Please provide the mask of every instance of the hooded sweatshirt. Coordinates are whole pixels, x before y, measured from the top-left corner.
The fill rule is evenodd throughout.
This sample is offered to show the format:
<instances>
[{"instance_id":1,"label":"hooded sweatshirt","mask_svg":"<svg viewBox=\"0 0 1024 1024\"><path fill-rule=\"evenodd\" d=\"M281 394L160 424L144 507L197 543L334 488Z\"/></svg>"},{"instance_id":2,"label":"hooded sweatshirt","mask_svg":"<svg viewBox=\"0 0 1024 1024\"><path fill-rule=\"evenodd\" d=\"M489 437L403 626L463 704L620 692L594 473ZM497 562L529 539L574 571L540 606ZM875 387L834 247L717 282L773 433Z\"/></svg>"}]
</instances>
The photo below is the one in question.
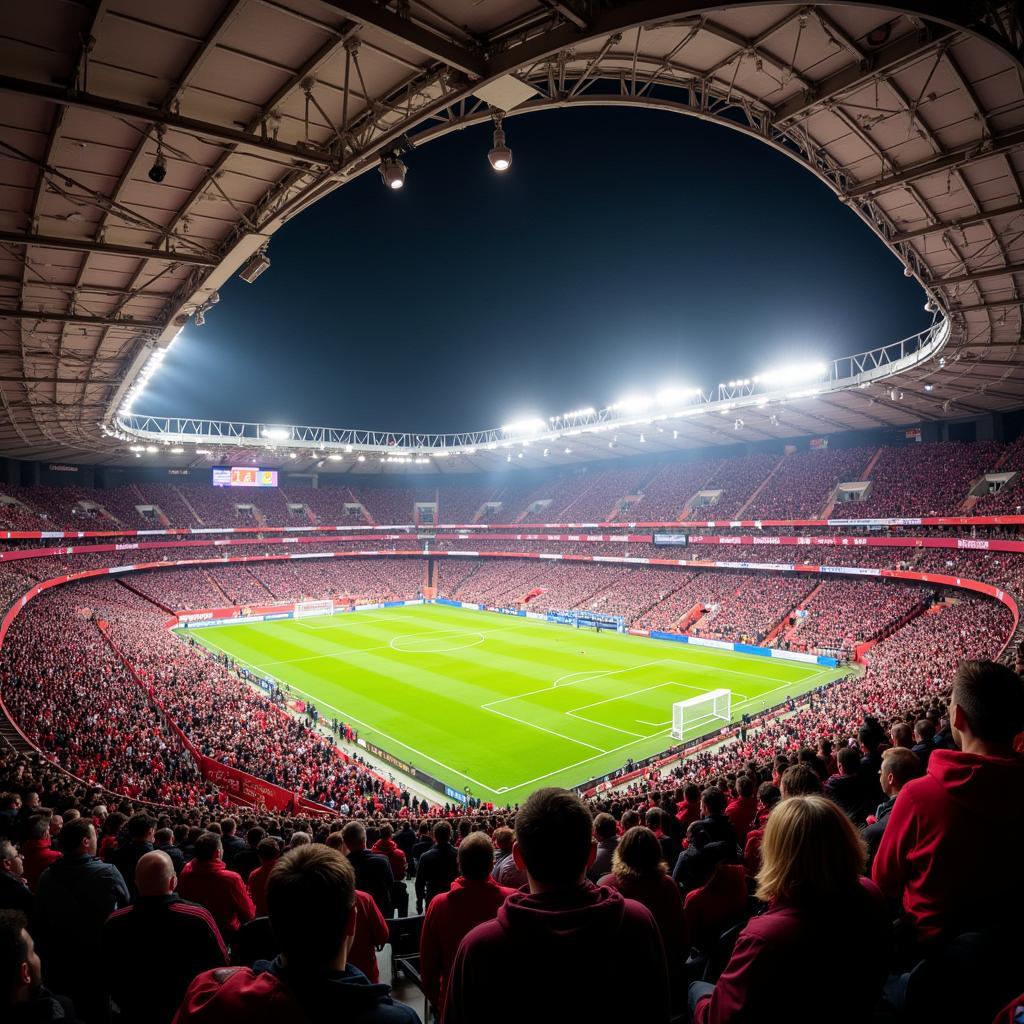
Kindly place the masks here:
<instances>
[{"instance_id":1,"label":"hooded sweatshirt","mask_svg":"<svg viewBox=\"0 0 1024 1024\"><path fill-rule=\"evenodd\" d=\"M650 1024L665 1024L669 1018L669 996L665 956L655 922L646 908L606 887L586 882L570 889L544 893L515 892L504 901L495 919L477 926L463 939L453 964L444 1013L444 1024L480 1021L483 1006L488 1024L521 1024L524 1015L546 1020L635 1020ZM603 965L615 965L613 970L593 976ZM494 993L508 993L508 998L494 999Z\"/></svg>"},{"instance_id":2,"label":"hooded sweatshirt","mask_svg":"<svg viewBox=\"0 0 1024 1024\"><path fill-rule=\"evenodd\" d=\"M392 1001L387 985L370 983L363 973L351 965L344 970L316 980L295 977L278 958L273 961L257 961L252 968L226 968L208 971L196 977L190 986L174 1020L174 1024L229 1024L236 1021L246 1024L395 1024L419 1024L420 1019L412 1008Z\"/></svg>"},{"instance_id":3,"label":"hooded sweatshirt","mask_svg":"<svg viewBox=\"0 0 1024 1024\"><path fill-rule=\"evenodd\" d=\"M907 783L897 796L872 866L872 878L890 901L899 902L921 941L989 928L1001 922L1019 921L1024 910L1024 890L1018 884L1020 851L1024 845L1024 754L1002 758L938 749L932 753L925 776Z\"/></svg>"}]
</instances>

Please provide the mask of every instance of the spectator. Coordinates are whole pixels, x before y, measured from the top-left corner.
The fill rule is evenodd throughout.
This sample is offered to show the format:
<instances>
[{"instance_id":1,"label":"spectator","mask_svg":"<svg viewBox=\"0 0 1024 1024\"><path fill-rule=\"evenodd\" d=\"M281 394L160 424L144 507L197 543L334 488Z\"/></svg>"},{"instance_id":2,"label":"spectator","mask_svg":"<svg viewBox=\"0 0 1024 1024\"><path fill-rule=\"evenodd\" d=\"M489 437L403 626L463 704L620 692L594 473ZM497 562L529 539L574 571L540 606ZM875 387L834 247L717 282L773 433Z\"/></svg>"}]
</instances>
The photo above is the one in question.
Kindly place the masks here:
<instances>
[{"instance_id":1,"label":"spectator","mask_svg":"<svg viewBox=\"0 0 1024 1024\"><path fill-rule=\"evenodd\" d=\"M142 813L131 816L126 827L128 842L118 847L110 856L110 861L119 870L127 885L130 893L134 898L136 893L134 882L135 866L142 856L154 850L154 841L157 821L148 814Z\"/></svg>"},{"instance_id":2,"label":"spectator","mask_svg":"<svg viewBox=\"0 0 1024 1024\"><path fill-rule=\"evenodd\" d=\"M824 1005L831 1024L861 1024L870 1017L886 974L889 926L884 900L875 885L861 876L865 859L864 846L847 816L832 802L818 796L788 797L773 811L765 831L762 868L758 878L758 898L769 905L764 913L751 919L739 937L728 964L715 985L694 981L689 990L695 1024L712 1024L743 1019L755 1021L785 1021L789 1024L820 1024ZM780 982L792 973L794 963L799 965L799 989Z\"/></svg>"},{"instance_id":3,"label":"spectator","mask_svg":"<svg viewBox=\"0 0 1024 1024\"><path fill-rule=\"evenodd\" d=\"M356 919L355 930L349 953L349 963L364 973L369 981L375 984L379 982L379 970L376 957L376 951L387 943L390 934L387 922L370 894L357 889L354 910Z\"/></svg>"},{"instance_id":4,"label":"spectator","mask_svg":"<svg viewBox=\"0 0 1024 1024\"><path fill-rule=\"evenodd\" d=\"M497 850L492 876L499 885L508 888L519 889L527 884L525 872L517 865L512 854L514 843L514 832L505 825L494 830L493 839Z\"/></svg>"},{"instance_id":5,"label":"spectator","mask_svg":"<svg viewBox=\"0 0 1024 1024\"><path fill-rule=\"evenodd\" d=\"M788 767L782 774L780 780L781 787L768 798L774 800L773 805L783 798L800 795L817 795L822 793L822 784L819 776L809 764L801 763ZM761 846L763 841L764 825L750 831L744 850L744 864L748 878L755 879L760 870L761 862Z\"/></svg>"},{"instance_id":6,"label":"spectator","mask_svg":"<svg viewBox=\"0 0 1024 1024\"><path fill-rule=\"evenodd\" d=\"M627 899L636 901L646 907L653 917L658 929L666 956L671 987L675 997L681 996L684 979L683 968L686 959L688 943L682 899L679 888L669 875L667 862L663 858L663 845L647 827L634 827L623 836L614 854L612 871L601 878L598 884L616 889Z\"/></svg>"},{"instance_id":7,"label":"spectator","mask_svg":"<svg viewBox=\"0 0 1024 1024\"><path fill-rule=\"evenodd\" d=\"M935 747L935 725L931 720L924 718L917 721L914 726L914 734L915 742L911 749L920 760L923 770L927 772L928 762L931 754Z\"/></svg>"},{"instance_id":8,"label":"spectator","mask_svg":"<svg viewBox=\"0 0 1024 1024\"><path fill-rule=\"evenodd\" d=\"M1014 738L1024 727L1024 684L1014 671L989 661L964 661L954 676L949 718L959 750L933 750L925 776L905 784L894 805L873 864L872 875L886 896L898 904L922 943L971 931L985 931L1018 922L1024 909L1024 892L1018 883L1018 855L1024 844L1024 756L1012 750Z\"/></svg>"},{"instance_id":9,"label":"spectator","mask_svg":"<svg viewBox=\"0 0 1024 1024\"><path fill-rule=\"evenodd\" d=\"M722 843L709 843L704 849L700 858L695 862L690 884L695 886L685 895L685 916L687 932L693 945L704 954L711 953L722 933L745 918L747 914L747 889L745 867L726 861L727 847Z\"/></svg>"},{"instance_id":10,"label":"spectator","mask_svg":"<svg viewBox=\"0 0 1024 1024\"><path fill-rule=\"evenodd\" d=\"M838 752L839 772L829 777L824 786L824 792L840 806L855 824L863 825L869 812L868 803L870 796L865 787L860 752L852 747L844 747Z\"/></svg>"},{"instance_id":11,"label":"spectator","mask_svg":"<svg viewBox=\"0 0 1024 1024\"><path fill-rule=\"evenodd\" d=\"M475 832L466 837L459 846L457 852L460 875L453 882L449 891L435 896L428 905L420 939L421 971L424 992L439 1013L443 1011L448 980L458 947L463 938L477 925L493 919L504 900L516 890L497 885L491 876L493 864L493 847L485 833Z\"/></svg>"},{"instance_id":12,"label":"spectator","mask_svg":"<svg viewBox=\"0 0 1024 1024\"><path fill-rule=\"evenodd\" d=\"M266 916L267 912L266 899L266 889L270 873L280 857L280 850L277 840L268 837L260 841L257 851L261 865L250 873L247 883L247 889L254 905L255 915L260 916Z\"/></svg>"},{"instance_id":13,"label":"spectator","mask_svg":"<svg viewBox=\"0 0 1024 1024\"><path fill-rule=\"evenodd\" d=\"M413 857L413 850L417 840L417 835L409 819L404 819L401 827L395 835L395 842L405 855L406 859L406 865L407 877L413 878L415 869Z\"/></svg>"},{"instance_id":14,"label":"spectator","mask_svg":"<svg viewBox=\"0 0 1024 1024\"><path fill-rule=\"evenodd\" d=\"M24 864L17 848L11 840L5 838L0 840L0 910L11 910L29 914L32 908L33 900L31 891L24 876Z\"/></svg>"},{"instance_id":15,"label":"spectator","mask_svg":"<svg viewBox=\"0 0 1024 1024\"><path fill-rule=\"evenodd\" d=\"M380 827L380 837L371 848L372 852L384 856L391 866L393 877L396 882L404 880L406 876L406 855L398 846L393 837L394 833L392 827L386 823Z\"/></svg>"},{"instance_id":16,"label":"spectator","mask_svg":"<svg viewBox=\"0 0 1024 1024\"><path fill-rule=\"evenodd\" d=\"M243 881L248 880L249 876L261 863L258 853L258 847L266 835L265 829L259 826L253 826L247 829L244 845L234 856L228 866L242 877Z\"/></svg>"},{"instance_id":17,"label":"spectator","mask_svg":"<svg viewBox=\"0 0 1024 1024\"><path fill-rule=\"evenodd\" d=\"M906 783L922 774L920 761L909 748L896 746L884 751L880 771L880 785L885 798L878 806L874 815L869 817L862 833L868 852L868 866L870 867L889 819L897 795Z\"/></svg>"},{"instance_id":18,"label":"spectator","mask_svg":"<svg viewBox=\"0 0 1024 1024\"><path fill-rule=\"evenodd\" d=\"M597 841L597 852L592 865L588 870L588 877L595 882L611 872L613 867L613 858L619 842L617 834L617 823L612 815L602 812L594 817L594 834Z\"/></svg>"},{"instance_id":19,"label":"spectator","mask_svg":"<svg viewBox=\"0 0 1024 1024\"><path fill-rule=\"evenodd\" d=\"M347 961L356 923L354 909L356 898L355 873L344 855L319 843L289 851L275 866L267 887L269 917L282 953L272 961L257 961L253 967L207 971L192 981L175 1019L176 1024L248 1024L274 1021L283 1024L357 1020L364 1024L411 1024L420 1020L412 1009L389 998L387 986L371 984L363 973Z\"/></svg>"},{"instance_id":20,"label":"spectator","mask_svg":"<svg viewBox=\"0 0 1024 1024\"><path fill-rule=\"evenodd\" d=\"M129 902L128 888L117 868L96 858L97 836L91 820L79 819L66 824L60 833L59 845L62 856L41 875L37 889L33 933L44 967L44 980L55 990L72 999L80 1015L91 1024L107 1020L109 998L105 986L99 949L103 925L110 913Z\"/></svg>"},{"instance_id":21,"label":"spectator","mask_svg":"<svg viewBox=\"0 0 1024 1024\"><path fill-rule=\"evenodd\" d=\"M420 857L415 884L417 911L419 914L437 894L447 892L458 873L458 865L456 849L451 845L451 827L446 821L440 821L433 827L434 846Z\"/></svg>"},{"instance_id":22,"label":"spectator","mask_svg":"<svg viewBox=\"0 0 1024 1024\"><path fill-rule=\"evenodd\" d=\"M342 837L356 877L356 888L370 894L385 918L390 917L394 909L392 889L395 880L388 858L366 849L366 830L359 821L351 821L342 829Z\"/></svg>"},{"instance_id":23,"label":"spectator","mask_svg":"<svg viewBox=\"0 0 1024 1024\"><path fill-rule=\"evenodd\" d=\"M24 871L24 879L30 890L35 891L39 879L43 872L60 857L60 852L51 846L50 823L45 817L36 816L28 820L25 831L25 837L21 845L20 850Z\"/></svg>"},{"instance_id":24,"label":"spectator","mask_svg":"<svg viewBox=\"0 0 1024 1024\"><path fill-rule=\"evenodd\" d=\"M115 911L104 924L102 936L103 956L107 974L111 980L111 995L120 1012L119 1024L169 1024L193 978L202 971L225 966L228 962L227 950L210 912L197 904L188 902L174 892L177 880L171 859L164 851L151 851L142 855L134 866L136 895L131 905Z\"/></svg>"},{"instance_id":25,"label":"spectator","mask_svg":"<svg viewBox=\"0 0 1024 1024\"><path fill-rule=\"evenodd\" d=\"M180 875L185 866L186 861L183 853L174 841L174 831L169 828L161 828L156 831L154 837L154 848L167 854L170 858L176 875Z\"/></svg>"},{"instance_id":26,"label":"spectator","mask_svg":"<svg viewBox=\"0 0 1024 1024\"><path fill-rule=\"evenodd\" d=\"M33 940L26 927L26 917L18 911L3 909L0 913L0 995L0 1011L7 1024L81 1024L70 1001L45 989L41 983L41 966L39 957L34 948Z\"/></svg>"},{"instance_id":27,"label":"spectator","mask_svg":"<svg viewBox=\"0 0 1024 1024\"><path fill-rule=\"evenodd\" d=\"M237 872L237 868L234 863L235 859L247 849L247 843L237 833L237 821L230 816L221 820L221 831L223 850L223 858L226 865Z\"/></svg>"},{"instance_id":28,"label":"spectator","mask_svg":"<svg viewBox=\"0 0 1024 1024\"><path fill-rule=\"evenodd\" d=\"M757 811L757 799L755 795L755 784L753 779L746 775L740 775L736 781L736 796L726 805L725 814L733 826L740 846L744 845L749 831L753 824L754 817Z\"/></svg>"},{"instance_id":29,"label":"spectator","mask_svg":"<svg viewBox=\"0 0 1024 1024\"><path fill-rule=\"evenodd\" d=\"M444 1017L445 1024L480 1020L482 1007L489 1024L520 1024L523 1006L542 1006L545 1020L641 1020L648 1024L665 1024L669 1015L669 993L664 953L654 920L645 908L608 887L596 887L585 878L595 853L592 817L583 802L565 790L542 789L533 793L517 813L514 858L528 874L529 891L509 895L495 919L475 927L460 944L450 977ZM615 963L615 971L604 975L600 984L579 984L575 980L590 976L596 963ZM495 999L495 994L516 991L516 999Z\"/></svg>"},{"instance_id":30,"label":"spectator","mask_svg":"<svg viewBox=\"0 0 1024 1024\"><path fill-rule=\"evenodd\" d=\"M908 723L900 721L893 724L890 730L891 747L899 747L910 749L913 747L914 741L913 729Z\"/></svg>"},{"instance_id":31,"label":"spectator","mask_svg":"<svg viewBox=\"0 0 1024 1024\"><path fill-rule=\"evenodd\" d=\"M700 793L700 788L692 783L688 783L683 790L683 800L677 803L677 818L684 834L692 823L698 820L701 816Z\"/></svg>"},{"instance_id":32,"label":"spectator","mask_svg":"<svg viewBox=\"0 0 1024 1024\"><path fill-rule=\"evenodd\" d=\"M227 870L223 862L221 837L211 832L205 832L195 841L194 859L187 864L178 882L178 893L185 899L208 909L225 941L232 942L242 924L254 918L255 908L238 873Z\"/></svg>"},{"instance_id":33,"label":"spectator","mask_svg":"<svg viewBox=\"0 0 1024 1024\"><path fill-rule=\"evenodd\" d=\"M732 823L725 813L728 800L722 790L714 786L710 786L701 793L701 817L699 821L708 834L709 840L713 842L724 842L738 848L738 836Z\"/></svg>"}]
</instances>

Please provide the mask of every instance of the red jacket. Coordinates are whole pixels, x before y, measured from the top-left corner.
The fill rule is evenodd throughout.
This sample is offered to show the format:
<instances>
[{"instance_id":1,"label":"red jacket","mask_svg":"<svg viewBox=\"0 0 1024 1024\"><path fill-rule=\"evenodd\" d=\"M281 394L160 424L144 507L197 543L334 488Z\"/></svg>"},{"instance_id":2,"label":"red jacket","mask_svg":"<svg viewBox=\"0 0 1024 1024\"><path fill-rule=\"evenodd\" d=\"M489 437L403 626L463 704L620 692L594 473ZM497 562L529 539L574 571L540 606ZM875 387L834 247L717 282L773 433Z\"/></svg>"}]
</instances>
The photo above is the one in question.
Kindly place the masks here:
<instances>
[{"instance_id":1,"label":"red jacket","mask_svg":"<svg viewBox=\"0 0 1024 1024\"><path fill-rule=\"evenodd\" d=\"M360 969L373 984L379 982L379 971L376 958L376 947L384 945L389 937L388 925L371 895L356 889L356 929L348 956L348 962Z\"/></svg>"},{"instance_id":2,"label":"red jacket","mask_svg":"<svg viewBox=\"0 0 1024 1024\"><path fill-rule=\"evenodd\" d=\"M395 881L403 881L406 876L406 855L396 844L393 839L384 840L382 839L373 844L372 852L380 854L387 858L391 866Z\"/></svg>"},{"instance_id":3,"label":"red jacket","mask_svg":"<svg viewBox=\"0 0 1024 1024\"><path fill-rule=\"evenodd\" d=\"M52 849L48 839L26 839L21 843L20 850L23 862L25 880L30 890L35 893L39 878L45 869L61 857L59 851Z\"/></svg>"},{"instance_id":4,"label":"red jacket","mask_svg":"<svg viewBox=\"0 0 1024 1024\"><path fill-rule=\"evenodd\" d=\"M222 935L228 940L236 934L241 925L255 917L255 908L239 874L227 869L222 861L218 858L208 862L190 861L183 870L178 880L178 892L183 898L199 904L209 911Z\"/></svg>"},{"instance_id":5,"label":"red jacket","mask_svg":"<svg viewBox=\"0 0 1024 1024\"><path fill-rule=\"evenodd\" d=\"M725 814L734 826L741 847L745 842L746 836L752 825L758 806L756 797L752 796L745 798L737 797L730 801L726 807Z\"/></svg>"},{"instance_id":6,"label":"red jacket","mask_svg":"<svg viewBox=\"0 0 1024 1024\"><path fill-rule=\"evenodd\" d=\"M896 798L872 866L872 878L891 901L899 902L921 941L986 928L1001 922L1019 921L1024 913L1024 889L1019 884L1019 859L1024 843L1024 755L1014 754L1007 758L986 757L938 748L930 755L925 776L907 783Z\"/></svg>"},{"instance_id":7,"label":"red jacket","mask_svg":"<svg viewBox=\"0 0 1024 1024\"><path fill-rule=\"evenodd\" d=\"M479 924L493 919L506 898L517 890L498 885L490 876L484 881L468 881L460 876L454 880L448 892L437 895L428 905L420 939L421 973L424 990L430 1000L439 1011L443 1010L448 980L458 947L464 936Z\"/></svg>"},{"instance_id":8,"label":"red jacket","mask_svg":"<svg viewBox=\"0 0 1024 1024\"><path fill-rule=\"evenodd\" d=\"M689 825L701 818L700 807L700 801L688 802L684 800L677 803L677 812L676 817L682 827L682 831L684 835Z\"/></svg>"},{"instance_id":9,"label":"red jacket","mask_svg":"<svg viewBox=\"0 0 1024 1024\"><path fill-rule=\"evenodd\" d=\"M710 951L722 932L739 922L746 916L747 902L747 887L743 866L723 863L717 866L711 877L705 885L688 893L685 902L685 913L687 929L691 942L703 951Z\"/></svg>"},{"instance_id":10,"label":"red jacket","mask_svg":"<svg viewBox=\"0 0 1024 1024\"><path fill-rule=\"evenodd\" d=\"M495 919L476 926L460 943L450 975L443 1020L445 1024L479 1023L483 1017L490 1024L522 1024L525 1008L544 1021L635 1020L650 1024L667 1024L669 1017L669 987L665 956L656 924L646 908L611 889L587 883L569 889L543 893L515 892L504 901ZM602 971L600 984L580 983L604 965L615 965Z\"/></svg>"},{"instance_id":11,"label":"red jacket","mask_svg":"<svg viewBox=\"0 0 1024 1024\"><path fill-rule=\"evenodd\" d=\"M266 864L262 863L249 874L246 887L253 903L256 916L266 916L267 912L266 895L267 882L277 859Z\"/></svg>"},{"instance_id":12,"label":"red jacket","mask_svg":"<svg viewBox=\"0 0 1024 1024\"><path fill-rule=\"evenodd\" d=\"M762 914L751 919L739 937L728 964L711 994L697 1001L694 1024L745 1024L749 1022L785 1021L789 1024L819 1024L825 1015L831 1024L860 1024L870 1018L886 975L890 924L884 900L872 882L860 878L860 886L847 897L808 911L775 902Z\"/></svg>"}]
</instances>

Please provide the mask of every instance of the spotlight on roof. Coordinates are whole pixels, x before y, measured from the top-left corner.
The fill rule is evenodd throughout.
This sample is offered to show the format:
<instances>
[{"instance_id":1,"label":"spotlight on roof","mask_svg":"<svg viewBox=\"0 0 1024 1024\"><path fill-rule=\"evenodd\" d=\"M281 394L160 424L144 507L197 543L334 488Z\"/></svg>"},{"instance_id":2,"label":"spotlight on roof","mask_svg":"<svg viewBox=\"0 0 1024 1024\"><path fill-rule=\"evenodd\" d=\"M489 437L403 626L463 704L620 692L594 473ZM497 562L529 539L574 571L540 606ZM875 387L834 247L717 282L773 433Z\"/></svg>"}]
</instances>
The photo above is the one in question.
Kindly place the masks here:
<instances>
[{"instance_id":1,"label":"spotlight on roof","mask_svg":"<svg viewBox=\"0 0 1024 1024\"><path fill-rule=\"evenodd\" d=\"M937 308L934 302L930 298L924 305L924 310L927 312L935 312Z\"/></svg>"},{"instance_id":2,"label":"spotlight on roof","mask_svg":"<svg viewBox=\"0 0 1024 1024\"><path fill-rule=\"evenodd\" d=\"M894 402L902 400L904 396L903 392L895 388L891 388L889 392L889 396L890 400Z\"/></svg>"},{"instance_id":3,"label":"spotlight on roof","mask_svg":"<svg viewBox=\"0 0 1024 1024\"><path fill-rule=\"evenodd\" d=\"M157 148L155 160L148 172L149 179L155 183L162 183L166 177L167 169L163 149L164 127L160 125L157 129Z\"/></svg>"},{"instance_id":4,"label":"spotlight on roof","mask_svg":"<svg viewBox=\"0 0 1024 1024\"><path fill-rule=\"evenodd\" d=\"M738 417L734 422L734 430L738 431L742 429L745 424L743 420Z\"/></svg>"},{"instance_id":5,"label":"spotlight on roof","mask_svg":"<svg viewBox=\"0 0 1024 1024\"><path fill-rule=\"evenodd\" d=\"M493 110L492 115L494 122L493 145L488 154L488 159L493 169L498 172L504 172L510 167L512 160L512 151L507 145L504 131L502 126L504 114L498 110Z\"/></svg>"},{"instance_id":6,"label":"spotlight on roof","mask_svg":"<svg viewBox=\"0 0 1024 1024\"><path fill-rule=\"evenodd\" d=\"M904 267L904 276L908 278L913 277L913 269L909 264Z\"/></svg>"},{"instance_id":7,"label":"spotlight on roof","mask_svg":"<svg viewBox=\"0 0 1024 1024\"><path fill-rule=\"evenodd\" d=\"M241 267L238 272L239 278L245 282L251 284L266 270L270 267L271 262L265 250L261 250L252 255Z\"/></svg>"},{"instance_id":8,"label":"spotlight on roof","mask_svg":"<svg viewBox=\"0 0 1024 1024\"><path fill-rule=\"evenodd\" d=\"M924 385L924 390L927 392L932 392L934 389L934 385L933 385L929 383Z\"/></svg>"},{"instance_id":9,"label":"spotlight on roof","mask_svg":"<svg viewBox=\"0 0 1024 1024\"><path fill-rule=\"evenodd\" d=\"M291 432L289 429L281 427L265 427L262 432L263 437L272 440L285 440L290 438Z\"/></svg>"},{"instance_id":10,"label":"spotlight on roof","mask_svg":"<svg viewBox=\"0 0 1024 1024\"><path fill-rule=\"evenodd\" d=\"M392 155L384 158L381 162L379 168L381 176L386 186L392 190L399 190L404 186L407 169L405 164L396 156Z\"/></svg>"},{"instance_id":11,"label":"spotlight on roof","mask_svg":"<svg viewBox=\"0 0 1024 1024\"><path fill-rule=\"evenodd\" d=\"M203 326L205 322L205 318L204 309L200 308L196 310L194 317L194 324L197 326Z\"/></svg>"},{"instance_id":12,"label":"spotlight on roof","mask_svg":"<svg viewBox=\"0 0 1024 1024\"><path fill-rule=\"evenodd\" d=\"M948 399L942 402L942 413L949 413L952 405L952 400Z\"/></svg>"}]
</instances>

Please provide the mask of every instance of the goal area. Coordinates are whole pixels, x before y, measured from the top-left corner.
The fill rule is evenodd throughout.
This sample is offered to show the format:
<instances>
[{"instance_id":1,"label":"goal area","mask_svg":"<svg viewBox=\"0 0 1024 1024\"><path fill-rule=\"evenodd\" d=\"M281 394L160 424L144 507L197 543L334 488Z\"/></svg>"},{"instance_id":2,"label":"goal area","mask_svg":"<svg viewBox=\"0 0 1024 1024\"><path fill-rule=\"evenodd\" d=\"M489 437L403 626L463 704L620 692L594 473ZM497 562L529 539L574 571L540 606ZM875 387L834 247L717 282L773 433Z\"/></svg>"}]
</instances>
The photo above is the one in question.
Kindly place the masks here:
<instances>
[{"instance_id":1,"label":"goal area","mask_svg":"<svg viewBox=\"0 0 1024 1024\"><path fill-rule=\"evenodd\" d=\"M682 740L685 732L703 726L709 729L718 728L731 722L731 691L727 689L715 689L699 696L674 703L672 707L672 728L671 735L673 739Z\"/></svg>"},{"instance_id":2,"label":"goal area","mask_svg":"<svg viewBox=\"0 0 1024 1024\"><path fill-rule=\"evenodd\" d=\"M294 607L294 617L299 618L333 614L334 608L334 604L333 600L319 600L315 601L304 601L296 603Z\"/></svg>"}]
</instances>

